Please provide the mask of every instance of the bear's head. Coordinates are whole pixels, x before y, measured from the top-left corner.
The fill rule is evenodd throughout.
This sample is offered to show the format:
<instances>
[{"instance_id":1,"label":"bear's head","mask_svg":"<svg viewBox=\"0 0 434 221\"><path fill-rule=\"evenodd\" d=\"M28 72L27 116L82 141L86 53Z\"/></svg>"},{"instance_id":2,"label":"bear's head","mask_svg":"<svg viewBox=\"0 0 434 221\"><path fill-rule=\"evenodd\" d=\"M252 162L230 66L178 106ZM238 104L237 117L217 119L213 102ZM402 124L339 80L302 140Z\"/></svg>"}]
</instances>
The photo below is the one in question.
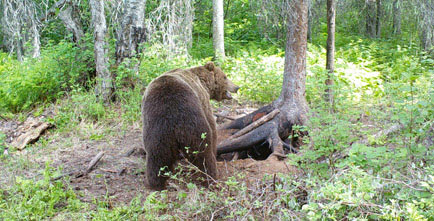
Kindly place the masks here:
<instances>
[{"instance_id":1,"label":"bear's head","mask_svg":"<svg viewBox=\"0 0 434 221\"><path fill-rule=\"evenodd\" d=\"M211 95L210 93L211 99L215 100L220 101L224 99L232 99L232 97L231 93L235 93L239 90L239 86L235 85L232 81L228 79L226 75L219 67L215 66L213 62L208 62L204 67L209 71L210 71L214 78L214 82L211 82Z\"/></svg>"}]
</instances>

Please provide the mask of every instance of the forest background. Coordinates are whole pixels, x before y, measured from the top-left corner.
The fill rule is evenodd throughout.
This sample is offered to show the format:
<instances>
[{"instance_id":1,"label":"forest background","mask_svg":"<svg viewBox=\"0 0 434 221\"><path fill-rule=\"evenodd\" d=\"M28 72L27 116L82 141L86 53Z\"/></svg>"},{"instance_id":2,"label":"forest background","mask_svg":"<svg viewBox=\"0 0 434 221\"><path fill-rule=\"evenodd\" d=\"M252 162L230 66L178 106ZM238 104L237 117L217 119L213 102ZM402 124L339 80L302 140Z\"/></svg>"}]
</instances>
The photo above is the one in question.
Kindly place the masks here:
<instances>
[{"instance_id":1,"label":"forest background","mask_svg":"<svg viewBox=\"0 0 434 221\"><path fill-rule=\"evenodd\" d=\"M27 148L25 154L11 147L8 133L0 131L0 204L0 219L95 219L99 220L152 219L339 219L345 218L434 220L434 85L434 2L430 0L339 0L335 2L336 22L334 72L326 68L328 28L328 12L333 1L223 0L224 38L223 55L213 45L213 5L220 1L188 0L107 1L87 0L1 0L0 5L0 119L3 125L10 121L23 122L32 117L46 116L45 121L55 125L49 134ZM289 154L285 162L298 172L275 175L266 175L251 186L241 170L221 182L218 191L197 186L174 174L172 178L184 186L174 193L168 191L140 194L129 201L113 204L108 194L91 202L81 200L79 191L73 190L69 179L52 180L62 172L62 166L50 166L51 159L45 160L46 164L31 163L37 151L67 148L71 136L84 140L107 141L140 125L140 105L142 93L151 80L168 70L202 65L214 59L235 83L241 87L233 102L221 103L211 102L216 109L226 106L259 107L274 101L281 93L284 69L287 22L292 12L289 6L295 3L307 4L306 100L310 110L307 125L293 126L293 130L309 131L309 137L295 154ZM328 98L333 90L333 99Z\"/></svg>"}]
</instances>

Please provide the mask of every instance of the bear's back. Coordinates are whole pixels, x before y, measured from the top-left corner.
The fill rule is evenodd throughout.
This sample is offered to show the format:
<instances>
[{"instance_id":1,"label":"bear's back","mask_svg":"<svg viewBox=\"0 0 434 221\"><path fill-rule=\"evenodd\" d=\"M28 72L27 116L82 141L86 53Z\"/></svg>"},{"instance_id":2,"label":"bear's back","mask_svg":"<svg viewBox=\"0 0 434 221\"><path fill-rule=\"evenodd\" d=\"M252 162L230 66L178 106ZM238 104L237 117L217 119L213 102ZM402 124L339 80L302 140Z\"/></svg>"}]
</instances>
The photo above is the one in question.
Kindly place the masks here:
<instances>
[{"instance_id":1,"label":"bear's back","mask_svg":"<svg viewBox=\"0 0 434 221\"><path fill-rule=\"evenodd\" d=\"M145 149L149 149L160 148L162 143L167 146L174 147L177 149L189 146L197 145L202 133L210 133L210 127L206 118L203 101L200 97L201 93L206 93L205 89L201 89L199 85L189 84L183 74L178 71L172 71L164 74L152 81L145 92L142 105L143 134L145 142ZM177 155L176 150L172 150L174 155Z\"/></svg>"}]
</instances>

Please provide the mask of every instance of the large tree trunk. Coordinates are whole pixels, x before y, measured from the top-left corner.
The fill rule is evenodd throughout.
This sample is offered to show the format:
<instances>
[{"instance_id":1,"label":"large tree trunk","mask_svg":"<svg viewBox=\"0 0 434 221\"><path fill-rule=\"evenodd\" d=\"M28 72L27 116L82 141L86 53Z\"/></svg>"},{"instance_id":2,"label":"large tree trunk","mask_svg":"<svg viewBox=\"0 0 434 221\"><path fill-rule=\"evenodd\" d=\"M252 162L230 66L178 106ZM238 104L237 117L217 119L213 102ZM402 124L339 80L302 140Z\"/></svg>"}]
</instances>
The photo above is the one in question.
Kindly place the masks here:
<instances>
[{"instance_id":1,"label":"large tree trunk","mask_svg":"<svg viewBox=\"0 0 434 221\"><path fill-rule=\"evenodd\" d=\"M376 1L374 0L366 0L366 33L369 37L374 38L376 35Z\"/></svg>"},{"instance_id":2,"label":"large tree trunk","mask_svg":"<svg viewBox=\"0 0 434 221\"><path fill-rule=\"evenodd\" d=\"M394 0L393 5L393 34L398 35L402 34L401 33L401 5L400 0Z\"/></svg>"},{"instance_id":3,"label":"large tree trunk","mask_svg":"<svg viewBox=\"0 0 434 221\"><path fill-rule=\"evenodd\" d=\"M124 4L124 11L120 29L118 32L118 35L116 45L116 64L120 64L125 58L130 58L135 56L140 53L139 45L146 41L146 36L144 22L145 8L146 0L126 0Z\"/></svg>"},{"instance_id":4,"label":"large tree trunk","mask_svg":"<svg viewBox=\"0 0 434 221\"><path fill-rule=\"evenodd\" d=\"M379 38L381 38L381 27L382 11L382 4L381 0L376 0L377 2L377 7L376 24L376 36Z\"/></svg>"},{"instance_id":5,"label":"large tree trunk","mask_svg":"<svg viewBox=\"0 0 434 221\"><path fill-rule=\"evenodd\" d=\"M215 57L219 59L223 59L225 57L224 40L224 19L223 4L223 0L213 0L213 42L215 54Z\"/></svg>"},{"instance_id":6,"label":"large tree trunk","mask_svg":"<svg viewBox=\"0 0 434 221\"><path fill-rule=\"evenodd\" d=\"M106 23L104 11L104 0L89 0L91 10L92 18L92 22L94 29L94 48L96 71L97 76L96 81L95 92L99 100L101 100L106 103L110 101L112 93L113 88L113 84L111 75L108 68L108 49L107 44L105 39L106 31Z\"/></svg>"},{"instance_id":7,"label":"large tree trunk","mask_svg":"<svg viewBox=\"0 0 434 221\"><path fill-rule=\"evenodd\" d=\"M327 79L325 83L327 87L326 92L326 102L327 100L330 104L332 108L333 107L334 99L333 90L332 88L334 84L333 76L334 70L334 65L335 43L335 26L336 8L336 4L335 0L327 0L327 29L328 33L327 42L327 51L326 68L328 72Z\"/></svg>"},{"instance_id":8,"label":"large tree trunk","mask_svg":"<svg viewBox=\"0 0 434 221\"><path fill-rule=\"evenodd\" d=\"M228 153L238 151L247 151L266 144L271 149L272 155L280 159L285 157L284 152L284 148L294 151L293 146L299 147L301 144L300 140L296 138L289 142L284 141L295 131L291 130L293 125L304 125L307 120L307 113L309 109L305 97L306 59L308 18L307 13L307 0L298 0L290 2L287 25L284 76L280 97L269 105L265 106L246 116L235 120L221 127L221 129L239 129L246 128L244 133L233 136L219 144L218 149L218 154Z\"/></svg>"}]
</instances>

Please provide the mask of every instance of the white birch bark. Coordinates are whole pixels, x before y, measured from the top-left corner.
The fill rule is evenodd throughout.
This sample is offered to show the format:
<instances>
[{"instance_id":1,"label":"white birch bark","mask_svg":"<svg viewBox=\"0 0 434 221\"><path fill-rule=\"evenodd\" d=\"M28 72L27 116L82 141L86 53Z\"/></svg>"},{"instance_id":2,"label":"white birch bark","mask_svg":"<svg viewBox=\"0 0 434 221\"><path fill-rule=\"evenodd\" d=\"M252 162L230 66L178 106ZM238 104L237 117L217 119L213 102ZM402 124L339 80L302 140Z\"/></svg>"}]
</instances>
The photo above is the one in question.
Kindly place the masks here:
<instances>
[{"instance_id":1,"label":"white birch bark","mask_svg":"<svg viewBox=\"0 0 434 221\"><path fill-rule=\"evenodd\" d=\"M92 18L92 22L94 29L94 48L96 71L97 76L96 81L95 92L98 98L106 103L110 101L111 96L113 88L113 84L112 80L111 75L108 68L108 49L107 44L105 39L107 30L105 17L104 10L104 0L89 0L91 10Z\"/></svg>"},{"instance_id":2,"label":"white birch bark","mask_svg":"<svg viewBox=\"0 0 434 221\"><path fill-rule=\"evenodd\" d=\"M74 13L77 13L73 9L74 6L68 6L70 5L66 6L61 10L60 10L58 15L60 19L64 24L67 30L71 32L73 35L73 41L77 43L79 43L81 39L84 35L80 21Z\"/></svg>"},{"instance_id":3,"label":"white birch bark","mask_svg":"<svg viewBox=\"0 0 434 221\"><path fill-rule=\"evenodd\" d=\"M224 42L224 17L223 4L223 0L213 0L213 42L215 54L216 59L224 59L225 55Z\"/></svg>"},{"instance_id":4,"label":"white birch bark","mask_svg":"<svg viewBox=\"0 0 434 221\"><path fill-rule=\"evenodd\" d=\"M118 31L118 35L116 45L116 63L118 64L122 62L124 58L130 58L140 53L139 48L140 44L146 41L146 35L145 31L144 22L145 8L146 0L126 0L124 4L124 11L120 29Z\"/></svg>"}]
</instances>

